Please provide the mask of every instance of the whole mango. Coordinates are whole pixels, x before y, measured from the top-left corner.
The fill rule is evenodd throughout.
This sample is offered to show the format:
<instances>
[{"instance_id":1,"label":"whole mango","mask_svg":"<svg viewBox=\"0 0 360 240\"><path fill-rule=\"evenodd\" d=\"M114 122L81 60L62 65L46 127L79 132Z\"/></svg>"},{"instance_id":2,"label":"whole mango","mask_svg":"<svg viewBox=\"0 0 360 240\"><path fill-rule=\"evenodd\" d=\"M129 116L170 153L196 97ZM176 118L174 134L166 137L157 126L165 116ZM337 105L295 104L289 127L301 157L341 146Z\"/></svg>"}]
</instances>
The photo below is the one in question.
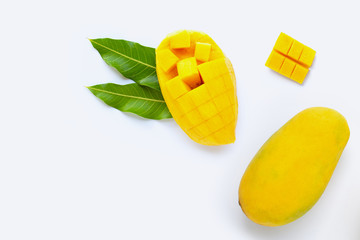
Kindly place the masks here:
<instances>
[{"instance_id":1,"label":"whole mango","mask_svg":"<svg viewBox=\"0 0 360 240\"><path fill-rule=\"evenodd\" d=\"M219 145L233 143L235 140L235 129L237 120L238 108L234 70L230 62L225 56L219 47L207 34L197 31L181 30L168 35L161 43L156 50L156 69L159 82L162 93L168 107L173 117L178 124L192 140L198 143L206 145Z\"/></svg>"},{"instance_id":2,"label":"whole mango","mask_svg":"<svg viewBox=\"0 0 360 240\"><path fill-rule=\"evenodd\" d=\"M313 107L305 110L297 114L267 140L249 164L242 178L239 189L239 202L242 209L248 218L259 224L267 226L279 226L292 222L306 213L318 201L325 189L330 179L340 157L349 139L350 131L346 120L341 114L334 110L322 107Z\"/></svg>"}]
</instances>

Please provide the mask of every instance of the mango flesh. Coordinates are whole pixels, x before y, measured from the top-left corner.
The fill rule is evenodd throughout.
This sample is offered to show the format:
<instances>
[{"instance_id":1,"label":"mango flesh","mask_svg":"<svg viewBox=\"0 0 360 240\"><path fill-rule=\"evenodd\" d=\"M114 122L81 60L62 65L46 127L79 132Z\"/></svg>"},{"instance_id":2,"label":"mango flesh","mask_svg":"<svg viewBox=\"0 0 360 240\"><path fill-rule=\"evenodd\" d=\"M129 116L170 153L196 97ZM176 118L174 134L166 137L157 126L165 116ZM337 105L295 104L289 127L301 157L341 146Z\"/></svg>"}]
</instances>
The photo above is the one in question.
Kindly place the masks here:
<instances>
[{"instance_id":1,"label":"mango flesh","mask_svg":"<svg viewBox=\"0 0 360 240\"><path fill-rule=\"evenodd\" d=\"M239 189L239 203L247 217L256 223L267 226L279 226L292 222L306 213L318 200L324 191L329 181L349 138L350 132L346 119L338 112L328 108L316 107L304 110L296 115L267 140L249 164L242 178Z\"/></svg>"},{"instance_id":2,"label":"mango flesh","mask_svg":"<svg viewBox=\"0 0 360 240\"><path fill-rule=\"evenodd\" d=\"M221 145L235 142L235 133L238 111L238 106L236 92L235 74L230 61L225 56L217 44L206 33L195 31L183 30L169 34L161 43L156 50L156 69L159 82L162 93L168 107L174 119L189 137L196 142L205 145Z\"/></svg>"},{"instance_id":3,"label":"mango flesh","mask_svg":"<svg viewBox=\"0 0 360 240\"><path fill-rule=\"evenodd\" d=\"M316 52L309 47L301 43L289 36L284 33L280 33L280 34L270 55L265 65L266 66L279 73L301 84L302 84L312 64L315 57Z\"/></svg>"}]
</instances>

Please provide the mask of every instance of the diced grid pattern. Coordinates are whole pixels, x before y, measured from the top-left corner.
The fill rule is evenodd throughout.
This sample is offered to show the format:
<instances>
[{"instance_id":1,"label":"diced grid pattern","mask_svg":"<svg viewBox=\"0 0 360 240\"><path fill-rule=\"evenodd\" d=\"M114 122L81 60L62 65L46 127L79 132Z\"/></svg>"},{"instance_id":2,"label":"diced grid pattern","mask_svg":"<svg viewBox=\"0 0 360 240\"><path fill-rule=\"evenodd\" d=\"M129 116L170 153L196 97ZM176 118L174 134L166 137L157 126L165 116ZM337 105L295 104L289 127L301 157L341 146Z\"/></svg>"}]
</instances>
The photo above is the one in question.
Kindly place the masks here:
<instances>
[{"instance_id":1,"label":"diced grid pattern","mask_svg":"<svg viewBox=\"0 0 360 240\"><path fill-rule=\"evenodd\" d=\"M188 31L184 30L175 35L171 38L170 43L172 49L176 49L189 48L191 43L190 38L190 34Z\"/></svg>"},{"instance_id":2,"label":"diced grid pattern","mask_svg":"<svg viewBox=\"0 0 360 240\"><path fill-rule=\"evenodd\" d=\"M167 48L178 57L175 68L172 61L157 54L158 77L162 92L169 109L175 120L191 139L199 143L207 145L219 145L231 143L235 142L235 131L237 116L237 102L235 86L235 76L231 63L223 54L221 50L211 38L202 32L186 31L179 31L168 36L157 48L157 53ZM160 61L167 61L165 69L160 66L164 65ZM167 66L171 64L171 70L164 71L170 67ZM189 35L190 37L190 47L189 44Z\"/></svg>"},{"instance_id":3,"label":"diced grid pattern","mask_svg":"<svg viewBox=\"0 0 360 240\"><path fill-rule=\"evenodd\" d=\"M195 88L200 85L201 85L201 80L197 67L197 60L193 57L191 58L187 58L180 60L177 64L178 75L181 77L182 81L186 83L189 87L194 88Z\"/></svg>"},{"instance_id":4,"label":"diced grid pattern","mask_svg":"<svg viewBox=\"0 0 360 240\"><path fill-rule=\"evenodd\" d=\"M160 63L160 67L166 72L168 72L175 67L179 59L171 50L167 49L160 51L157 53L159 58L161 59Z\"/></svg>"},{"instance_id":5,"label":"diced grid pattern","mask_svg":"<svg viewBox=\"0 0 360 240\"><path fill-rule=\"evenodd\" d=\"M301 84L304 80L315 57L316 52L312 49L308 47L287 35L283 33L281 33L277 40L273 49L265 65L275 71Z\"/></svg>"},{"instance_id":6,"label":"diced grid pattern","mask_svg":"<svg viewBox=\"0 0 360 240\"><path fill-rule=\"evenodd\" d=\"M287 58L274 50L273 50L270 55L266 63L266 66L279 73L301 84L304 80L309 70L309 69L298 63L289 58Z\"/></svg>"},{"instance_id":7,"label":"diced grid pattern","mask_svg":"<svg viewBox=\"0 0 360 240\"><path fill-rule=\"evenodd\" d=\"M234 132L236 121L236 111L234 110L237 103L235 92L235 88L230 69L224 64L225 59L217 62L224 65L217 68L212 66L203 68L200 73L205 83L196 88L188 91L177 98L172 97L173 107L169 107L175 119L179 119L183 128L189 135L198 139L201 143L210 144L224 140L224 135L227 135L229 143L234 141ZM179 89L168 87L167 90L170 96L178 96ZM175 81L182 81L176 76ZM215 71L216 74L211 73ZM166 86L172 86L167 84Z\"/></svg>"},{"instance_id":8,"label":"diced grid pattern","mask_svg":"<svg viewBox=\"0 0 360 240\"><path fill-rule=\"evenodd\" d=\"M207 43L205 43L197 42L196 45L195 50L195 54L194 52L195 57L198 61L207 62L209 60L211 49L211 44Z\"/></svg>"}]
</instances>

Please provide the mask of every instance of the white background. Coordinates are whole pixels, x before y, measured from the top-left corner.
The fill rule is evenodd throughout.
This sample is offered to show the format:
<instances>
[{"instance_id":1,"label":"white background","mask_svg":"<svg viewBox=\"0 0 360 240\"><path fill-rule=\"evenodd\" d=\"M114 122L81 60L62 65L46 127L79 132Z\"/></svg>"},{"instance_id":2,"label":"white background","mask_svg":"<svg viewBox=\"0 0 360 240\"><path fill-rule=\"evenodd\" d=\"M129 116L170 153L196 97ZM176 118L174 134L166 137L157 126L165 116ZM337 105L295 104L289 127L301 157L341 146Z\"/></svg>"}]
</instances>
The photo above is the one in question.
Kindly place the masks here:
<instances>
[{"instance_id":1,"label":"white background","mask_svg":"<svg viewBox=\"0 0 360 240\"><path fill-rule=\"evenodd\" d=\"M340 239L352 240L360 239L360 112L359 107L360 67L359 1L275 1L209 1L184 0L180 1L121 1L41 1L1 1L0 6L0 90L0 240L107 239L141 240L232 239L252 240L261 239L283 240ZM110 108L93 96L84 86L110 82L124 84L130 82L106 65L87 39L107 37L135 41L147 46L156 47L167 34L178 29L191 29L205 31L216 41L233 63L236 72L239 107L239 119L236 131L237 139L233 145L217 147L206 147L190 141L173 120L148 120ZM243 173L254 155L268 137L299 111L311 106L324 106L336 109L347 118L351 131L351 137L325 193L318 202L305 216L290 224L275 228L260 226L247 219L236 202L238 186ZM280 32L284 32L316 50L316 59L303 85L298 84L266 68L264 64Z\"/></svg>"}]
</instances>

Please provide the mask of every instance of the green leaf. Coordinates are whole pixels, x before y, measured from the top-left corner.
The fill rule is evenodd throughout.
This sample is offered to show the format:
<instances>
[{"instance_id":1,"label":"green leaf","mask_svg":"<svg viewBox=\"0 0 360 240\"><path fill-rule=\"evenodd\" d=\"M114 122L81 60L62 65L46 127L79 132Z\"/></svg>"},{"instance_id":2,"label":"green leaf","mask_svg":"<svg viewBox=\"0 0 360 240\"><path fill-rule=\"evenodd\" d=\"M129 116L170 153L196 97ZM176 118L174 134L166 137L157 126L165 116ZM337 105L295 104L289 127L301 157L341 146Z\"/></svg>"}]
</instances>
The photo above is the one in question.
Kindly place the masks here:
<instances>
[{"instance_id":1,"label":"green leaf","mask_svg":"<svg viewBox=\"0 0 360 240\"><path fill-rule=\"evenodd\" d=\"M98 39L90 39L93 46L100 54L106 63L111 66L118 70L123 76L132 80L141 85L149 87L160 91L160 89L156 73L156 67L155 50L154 48L146 47L134 42L123 40L117 40L106 38L102 38Z\"/></svg>"},{"instance_id":2,"label":"green leaf","mask_svg":"<svg viewBox=\"0 0 360 240\"><path fill-rule=\"evenodd\" d=\"M117 109L124 112L129 112L134 113L142 117L152 119L164 119L172 117L162 96L161 92L148 87L144 87L135 83L131 84L123 85L119 85L111 83L96 85L87 88L96 96L103 101L108 105Z\"/></svg>"}]
</instances>

